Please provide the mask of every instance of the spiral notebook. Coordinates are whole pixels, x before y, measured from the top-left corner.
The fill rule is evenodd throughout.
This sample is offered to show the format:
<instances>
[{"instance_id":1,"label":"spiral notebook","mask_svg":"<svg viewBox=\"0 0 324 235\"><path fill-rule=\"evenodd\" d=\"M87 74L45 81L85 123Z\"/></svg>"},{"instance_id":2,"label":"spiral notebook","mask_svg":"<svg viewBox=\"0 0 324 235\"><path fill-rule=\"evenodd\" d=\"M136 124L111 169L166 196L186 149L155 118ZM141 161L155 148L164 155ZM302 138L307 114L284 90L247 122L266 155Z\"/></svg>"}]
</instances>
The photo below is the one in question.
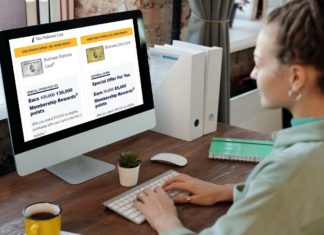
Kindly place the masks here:
<instances>
[{"instance_id":1,"label":"spiral notebook","mask_svg":"<svg viewBox=\"0 0 324 235\"><path fill-rule=\"evenodd\" d=\"M211 141L209 152L209 158L211 159L232 160L254 162L259 162L264 158L272 151L273 147L273 142L268 140L254 140L246 139L226 138L222 138L214 137Z\"/></svg>"}]
</instances>

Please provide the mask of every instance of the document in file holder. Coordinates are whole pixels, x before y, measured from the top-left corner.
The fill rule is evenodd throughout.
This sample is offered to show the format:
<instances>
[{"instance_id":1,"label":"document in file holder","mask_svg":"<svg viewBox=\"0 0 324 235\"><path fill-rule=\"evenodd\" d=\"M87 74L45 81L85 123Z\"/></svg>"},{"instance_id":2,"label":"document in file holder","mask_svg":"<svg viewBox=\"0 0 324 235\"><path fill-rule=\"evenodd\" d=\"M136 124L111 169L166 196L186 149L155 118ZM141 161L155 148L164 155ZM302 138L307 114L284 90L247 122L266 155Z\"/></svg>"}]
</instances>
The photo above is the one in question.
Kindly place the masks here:
<instances>
[{"instance_id":1,"label":"document in file holder","mask_svg":"<svg viewBox=\"0 0 324 235\"><path fill-rule=\"evenodd\" d=\"M191 49L203 52L205 53L206 60L205 61L205 71L204 94L204 98L203 121L203 135L213 132L217 130L217 126L218 108L219 102L220 80L221 75L222 55L222 48L218 47L211 47L203 46L182 41L173 40L173 46L176 47L186 49Z\"/></svg>"},{"instance_id":2,"label":"document in file holder","mask_svg":"<svg viewBox=\"0 0 324 235\"><path fill-rule=\"evenodd\" d=\"M190 52L174 48L160 46L157 48L149 48L150 70L153 87L154 104L156 113L156 126L153 130L164 134L188 141L190 141L202 136L203 132L204 82L205 54L202 52Z\"/></svg>"}]
</instances>

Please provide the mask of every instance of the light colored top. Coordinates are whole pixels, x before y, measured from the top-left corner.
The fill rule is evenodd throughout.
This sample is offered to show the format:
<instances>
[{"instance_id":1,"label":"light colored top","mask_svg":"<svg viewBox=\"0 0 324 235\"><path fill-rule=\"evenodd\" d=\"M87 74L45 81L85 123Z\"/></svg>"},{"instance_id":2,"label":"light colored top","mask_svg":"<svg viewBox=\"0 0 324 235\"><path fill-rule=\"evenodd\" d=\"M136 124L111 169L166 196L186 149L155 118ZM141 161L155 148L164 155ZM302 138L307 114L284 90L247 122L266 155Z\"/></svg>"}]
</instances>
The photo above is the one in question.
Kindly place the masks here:
<instances>
[{"instance_id":1,"label":"light colored top","mask_svg":"<svg viewBox=\"0 0 324 235\"><path fill-rule=\"evenodd\" d=\"M258 164L250 174L244 184L239 184L234 187L234 203L225 215L220 218L213 226L200 232L201 235L275 235L307 235L324 234L324 186L323 182L324 176L324 120L311 121L305 124L295 126L277 132L274 142L274 149L271 154ZM187 235L195 233L185 228L176 228L161 234L165 235Z\"/></svg>"},{"instance_id":2,"label":"light colored top","mask_svg":"<svg viewBox=\"0 0 324 235\"><path fill-rule=\"evenodd\" d=\"M305 124L313 122L322 121L324 121L324 118L312 117L308 117L310 118L293 118L291 121L291 126L294 126L292 127Z\"/></svg>"}]
</instances>

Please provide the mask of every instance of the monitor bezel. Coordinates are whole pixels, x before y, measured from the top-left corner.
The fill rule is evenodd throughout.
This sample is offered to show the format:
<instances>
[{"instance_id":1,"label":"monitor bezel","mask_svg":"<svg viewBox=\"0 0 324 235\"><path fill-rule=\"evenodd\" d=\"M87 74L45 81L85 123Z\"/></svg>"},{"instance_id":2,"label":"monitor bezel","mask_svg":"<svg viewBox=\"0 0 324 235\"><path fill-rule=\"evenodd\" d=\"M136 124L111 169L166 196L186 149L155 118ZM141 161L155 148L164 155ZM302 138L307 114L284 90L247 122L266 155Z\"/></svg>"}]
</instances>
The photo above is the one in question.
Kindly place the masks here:
<instances>
[{"instance_id":1,"label":"monitor bezel","mask_svg":"<svg viewBox=\"0 0 324 235\"><path fill-rule=\"evenodd\" d=\"M143 19L140 10L131 11L91 17L65 21L48 24L39 25L16 29L8 30L0 32L0 48L1 46L0 59L7 107L9 123L14 154L18 154L73 136L117 121L123 119L154 109L152 91L147 59L147 51L146 44L141 41L138 22ZM21 118L19 114L19 105L18 101L11 55L10 51L9 40L24 37L83 27L117 21L131 19L133 20L137 51L143 98L143 104L114 114L97 119L63 130L29 141L24 141Z\"/></svg>"}]
</instances>

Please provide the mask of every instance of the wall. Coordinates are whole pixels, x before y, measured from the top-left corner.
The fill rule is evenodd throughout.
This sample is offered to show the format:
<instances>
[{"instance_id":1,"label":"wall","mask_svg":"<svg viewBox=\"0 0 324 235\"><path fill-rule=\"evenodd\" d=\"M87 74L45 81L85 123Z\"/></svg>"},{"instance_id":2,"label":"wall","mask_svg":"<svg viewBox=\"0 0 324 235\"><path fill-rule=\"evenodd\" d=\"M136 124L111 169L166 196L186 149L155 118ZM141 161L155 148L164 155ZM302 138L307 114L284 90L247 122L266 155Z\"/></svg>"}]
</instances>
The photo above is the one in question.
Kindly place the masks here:
<instances>
[{"instance_id":1,"label":"wall","mask_svg":"<svg viewBox=\"0 0 324 235\"><path fill-rule=\"evenodd\" d=\"M1 0L0 15L0 30L4 30L13 28L22 27L26 26L26 19L25 4L25 0L10 0L4 1L6 0Z\"/></svg>"},{"instance_id":2,"label":"wall","mask_svg":"<svg viewBox=\"0 0 324 235\"><path fill-rule=\"evenodd\" d=\"M79 18L110 13L122 11L140 9L143 13L147 43L149 46L153 46L155 44L159 44L170 43L171 39L172 19L172 7L173 1L171 0L99 0L76 0L75 3L75 17ZM187 24L190 13L189 9L188 0L182 0L182 24L181 26L183 34L185 34Z\"/></svg>"}]
</instances>

